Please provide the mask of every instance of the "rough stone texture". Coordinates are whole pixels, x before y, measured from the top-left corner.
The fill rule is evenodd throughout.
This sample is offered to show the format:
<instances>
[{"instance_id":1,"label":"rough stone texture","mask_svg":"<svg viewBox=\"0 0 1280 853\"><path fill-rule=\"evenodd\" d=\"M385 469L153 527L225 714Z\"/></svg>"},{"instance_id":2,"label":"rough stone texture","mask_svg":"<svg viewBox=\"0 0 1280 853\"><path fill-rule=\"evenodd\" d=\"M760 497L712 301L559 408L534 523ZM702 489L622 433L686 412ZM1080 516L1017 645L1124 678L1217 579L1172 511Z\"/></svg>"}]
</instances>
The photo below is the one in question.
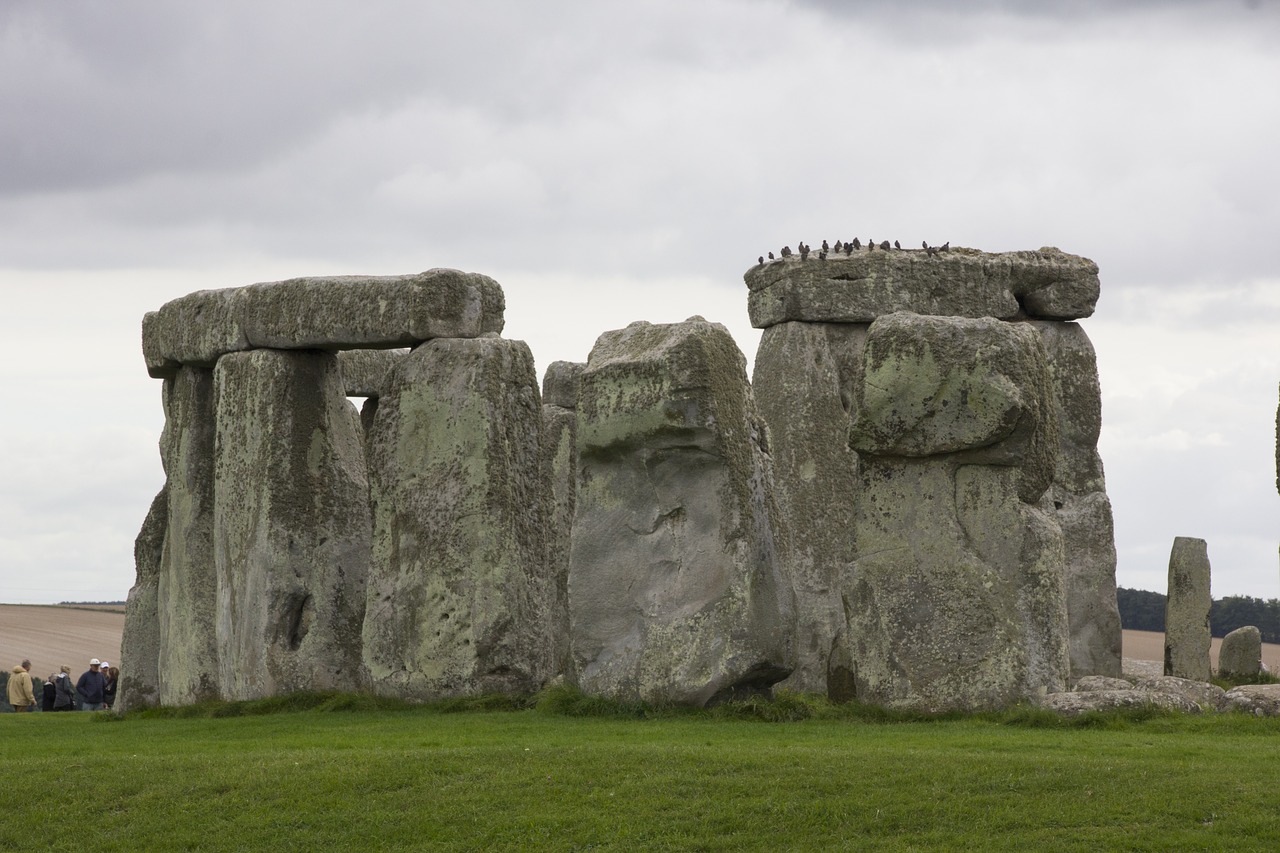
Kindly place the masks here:
<instances>
[{"instance_id":1,"label":"rough stone texture","mask_svg":"<svg viewBox=\"0 0 1280 853\"><path fill-rule=\"evenodd\" d=\"M1103 690L1134 690L1134 684L1124 679L1104 676L1086 676L1079 679L1074 688L1078 692L1089 692Z\"/></svg>"},{"instance_id":2,"label":"rough stone texture","mask_svg":"<svg viewBox=\"0 0 1280 853\"><path fill-rule=\"evenodd\" d=\"M1163 672L1163 662L1155 661L1139 660L1131 658L1122 658L1122 674L1125 679L1136 680L1155 677L1161 677Z\"/></svg>"},{"instance_id":3,"label":"rough stone texture","mask_svg":"<svg viewBox=\"0 0 1280 853\"><path fill-rule=\"evenodd\" d=\"M1068 670L1067 626L1061 533L1052 517L1032 506L1051 481L1058 433L1040 336L1023 324L897 314L877 319L868 332L863 370L855 390L856 412L849 443L860 453L855 522L857 556L842 583L851 644L854 694L861 701L926 710L998 707L1065 686Z\"/></svg>"},{"instance_id":4,"label":"rough stone texture","mask_svg":"<svg viewBox=\"0 0 1280 853\"><path fill-rule=\"evenodd\" d=\"M553 669L553 675L571 675L572 669L569 638L568 573L571 536L575 505L575 491L577 471L576 413L571 409L544 402L542 409L542 444L541 453L542 477L549 491L547 550L547 564L549 575L549 598Z\"/></svg>"},{"instance_id":5,"label":"rough stone texture","mask_svg":"<svg viewBox=\"0 0 1280 853\"><path fill-rule=\"evenodd\" d=\"M361 637L371 539L369 499L362 433L355 410L347 402L336 356L330 352L261 350L222 356L215 369L217 438L214 537L218 584L217 628L221 690L228 700L252 699L302 690L351 690L361 687Z\"/></svg>"},{"instance_id":6,"label":"rough stone texture","mask_svg":"<svg viewBox=\"0 0 1280 853\"><path fill-rule=\"evenodd\" d=\"M1211 637L1209 620L1211 607L1210 566L1205 540L1178 536L1174 541L1169 564L1164 655L1164 674L1205 682L1209 681L1211 673L1210 660Z\"/></svg>"},{"instance_id":7,"label":"rough stone texture","mask_svg":"<svg viewBox=\"0 0 1280 853\"><path fill-rule=\"evenodd\" d=\"M1235 687L1225 693L1222 704L1222 710L1246 713L1256 716L1280 716L1280 684L1265 684L1261 685L1243 685Z\"/></svg>"},{"instance_id":8,"label":"rough stone texture","mask_svg":"<svg viewBox=\"0 0 1280 853\"><path fill-rule=\"evenodd\" d=\"M220 697L217 679L218 650L215 626L217 587L213 539L215 422L212 370L184 367L164 382L163 397L166 420L160 443L168 496L167 525L157 587L157 611L159 615L159 702L165 705L181 705Z\"/></svg>"},{"instance_id":9,"label":"rough stone texture","mask_svg":"<svg viewBox=\"0 0 1280 853\"><path fill-rule=\"evenodd\" d=\"M774 547L776 514L762 424L756 415L742 355L723 326L693 317L682 324L656 325L640 322L599 337L582 375L578 403L579 476L571 548L569 586L574 661L580 686L587 692L625 699L701 705L766 691L794 666L792 585Z\"/></svg>"},{"instance_id":10,"label":"rough stone texture","mask_svg":"<svg viewBox=\"0 0 1280 853\"><path fill-rule=\"evenodd\" d=\"M349 397L378 398L385 392L390 372L399 360L407 354L408 350L403 349L381 350L362 349L338 352L338 363L343 385L343 395Z\"/></svg>"},{"instance_id":11,"label":"rough stone texture","mask_svg":"<svg viewBox=\"0 0 1280 853\"><path fill-rule=\"evenodd\" d=\"M1105 490L1103 468L1097 445L1101 427L1101 396L1094 348L1079 324L1037 321L1029 324L1041 334L1052 379L1053 399L1059 425L1059 440L1050 500L1063 535L1066 572L1067 606L1070 625L1071 670L1073 679L1088 675L1118 676L1121 672L1121 626L1116 597L1116 557L1111 506Z\"/></svg>"},{"instance_id":12,"label":"rough stone texture","mask_svg":"<svg viewBox=\"0 0 1280 853\"><path fill-rule=\"evenodd\" d=\"M1083 692L1064 692L1048 694L1041 701L1041 706L1065 716L1072 717L1088 712L1150 707L1192 714L1202 713L1203 709L1197 702L1168 693L1132 689L1128 690L1103 690Z\"/></svg>"},{"instance_id":13,"label":"rough stone texture","mask_svg":"<svg viewBox=\"0 0 1280 853\"><path fill-rule=\"evenodd\" d=\"M545 372L542 391L542 404L571 410L576 408L578 391L582 373L585 368L585 363L562 361L555 361L548 365Z\"/></svg>"},{"instance_id":14,"label":"rough stone texture","mask_svg":"<svg viewBox=\"0 0 1280 853\"><path fill-rule=\"evenodd\" d=\"M546 490L540 460L541 408L532 357L525 343L495 338L432 340L400 361L376 410L367 444L375 531L364 630L364 661L376 692L421 700L487 691L516 692L537 690L550 671Z\"/></svg>"},{"instance_id":15,"label":"rough stone texture","mask_svg":"<svg viewBox=\"0 0 1280 853\"><path fill-rule=\"evenodd\" d=\"M168 491L164 486L153 501L135 542L134 548L136 579L127 596L125 623L121 644L120 683L115 707L120 711L154 706L159 703L160 682L159 661L160 653L159 581L164 551L164 540L168 522Z\"/></svg>"},{"instance_id":16,"label":"rough stone texture","mask_svg":"<svg viewBox=\"0 0 1280 853\"><path fill-rule=\"evenodd\" d=\"M1218 663L1219 674L1224 676L1249 677L1258 675L1261 670L1261 632L1256 626L1244 626L1229 633L1224 637L1219 650Z\"/></svg>"},{"instance_id":17,"label":"rough stone texture","mask_svg":"<svg viewBox=\"0 0 1280 853\"><path fill-rule=\"evenodd\" d=\"M847 446L852 404L851 375L858 372L866 326L788 322L765 329L756 356L752 387L761 417L770 426L769 440L778 508L788 524L787 552L779 556L790 569L796 597L796 668L781 686L794 690L827 693L829 680L843 686L852 678L839 647L846 642L845 620L840 595L840 574L854 558L853 510L857 477L857 455Z\"/></svg>"},{"instance_id":18,"label":"rough stone texture","mask_svg":"<svg viewBox=\"0 0 1280 853\"><path fill-rule=\"evenodd\" d=\"M744 276L750 290L748 304L752 324L758 329L793 320L813 322L868 323L883 315L903 311L940 316L1014 318L1022 316L1066 321L1092 315L1099 293L1098 269L1092 261L1048 247L1041 250L991 254L965 248L931 256L921 250L887 251L854 251L851 255L833 254L824 261L795 255L753 267Z\"/></svg>"},{"instance_id":19,"label":"rough stone texture","mask_svg":"<svg viewBox=\"0 0 1280 853\"><path fill-rule=\"evenodd\" d=\"M1225 691L1213 684L1189 679L1170 676L1156 676L1158 677L1140 679L1135 685L1137 689L1174 695L1195 702L1205 709L1212 710L1219 708L1224 700Z\"/></svg>"},{"instance_id":20,"label":"rough stone texture","mask_svg":"<svg viewBox=\"0 0 1280 853\"><path fill-rule=\"evenodd\" d=\"M500 285L487 276L442 268L417 274L381 277L353 276L301 278L223 290L201 291L173 300L143 318L143 352L151 376L170 377L180 364L209 367L223 354L255 348L340 350L412 346L434 338L470 338L502 330L505 301Z\"/></svg>"}]
</instances>

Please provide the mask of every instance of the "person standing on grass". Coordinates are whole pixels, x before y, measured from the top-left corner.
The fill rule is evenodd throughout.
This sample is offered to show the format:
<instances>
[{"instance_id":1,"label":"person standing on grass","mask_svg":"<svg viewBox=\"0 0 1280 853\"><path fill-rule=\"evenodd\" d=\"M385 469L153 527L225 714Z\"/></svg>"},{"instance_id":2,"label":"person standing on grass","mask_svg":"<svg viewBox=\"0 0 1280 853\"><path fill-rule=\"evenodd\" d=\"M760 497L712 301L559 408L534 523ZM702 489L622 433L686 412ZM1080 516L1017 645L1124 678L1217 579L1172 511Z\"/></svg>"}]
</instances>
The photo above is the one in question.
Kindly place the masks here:
<instances>
[{"instance_id":1,"label":"person standing on grass","mask_svg":"<svg viewBox=\"0 0 1280 853\"><path fill-rule=\"evenodd\" d=\"M119 669L111 666L104 660L101 665L101 671L104 677L103 701L106 709L110 711L113 707L116 696L118 683Z\"/></svg>"},{"instance_id":2,"label":"person standing on grass","mask_svg":"<svg viewBox=\"0 0 1280 853\"><path fill-rule=\"evenodd\" d=\"M47 680L43 684L42 691L41 712L52 712L57 695L56 688L54 681L55 675L51 673Z\"/></svg>"},{"instance_id":3,"label":"person standing on grass","mask_svg":"<svg viewBox=\"0 0 1280 853\"><path fill-rule=\"evenodd\" d=\"M81 675L77 683L76 688L81 704L81 710L93 711L104 709L103 692L105 684L104 678L99 670L100 662L96 657L90 660L90 669Z\"/></svg>"},{"instance_id":4,"label":"person standing on grass","mask_svg":"<svg viewBox=\"0 0 1280 853\"><path fill-rule=\"evenodd\" d=\"M59 672L53 680L56 691L56 696L53 711L72 711L76 709L75 689L70 678L70 666L62 665Z\"/></svg>"},{"instance_id":5,"label":"person standing on grass","mask_svg":"<svg viewBox=\"0 0 1280 853\"><path fill-rule=\"evenodd\" d=\"M32 687L32 682L29 672L31 665L30 660L23 660L21 664L17 665L12 669L8 683L8 700L15 712L26 712L31 710L36 701Z\"/></svg>"}]
</instances>

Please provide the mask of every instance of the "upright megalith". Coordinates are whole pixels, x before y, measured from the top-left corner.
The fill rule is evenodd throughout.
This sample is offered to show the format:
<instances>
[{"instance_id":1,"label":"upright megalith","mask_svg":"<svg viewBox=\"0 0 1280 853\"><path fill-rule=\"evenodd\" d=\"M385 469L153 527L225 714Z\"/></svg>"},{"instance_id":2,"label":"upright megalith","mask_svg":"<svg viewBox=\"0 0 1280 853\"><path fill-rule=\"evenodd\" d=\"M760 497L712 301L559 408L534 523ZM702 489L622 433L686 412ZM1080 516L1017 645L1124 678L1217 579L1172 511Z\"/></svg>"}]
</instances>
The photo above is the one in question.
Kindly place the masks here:
<instances>
[{"instance_id":1,"label":"upright megalith","mask_svg":"<svg viewBox=\"0 0 1280 853\"><path fill-rule=\"evenodd\" d=\"M1210 655L1211 640L1210 623L1211 600L1210 581L1210 566L1205 539L1176 537L1172 547L1169 566L1165 621L1164 674L1207 682L1211 676Z\"/></svg>"},{"instance_id":2,"label":"upright megalith","mask_svg":"<svg viewBox=\"0 0 1280 853\"><path fill-rule=\"evenodd\" d=\"M553 668L554 675L572 676L569 627L568 584L569 549L576 499L577 453L577 395L584 364L557 360L547 366L543 380L541 458L543 480L548 490L548 507L547 560Z\"/></svg>"},{"instance_id":3,"label":"upright megalith","mask_svg":"<svg viewBox=\"0 0 1280 853\"><path fill-rule=\"evenodd\" d=\"M361 637L371 543L371 521L363 437L356 412L345 399L343 379L334 353L260 349L221 357L215 369L217 439L215 471L214 542L218 581L217 628L220 682L226 699L252 699L301 690L355 689L362 685Z\"/></svg>"},{"instance_id":4,"label":"upright megalith","mask_svg":"<svg viewBox=\"0 0 1280 853\"><path fill-rule=\"evenodd\" d=\"M1262 649L1261 631L1256 626L1243 626L1228 633L1223 639L1219 649L1218 664L1218 675L1248 678L1256 676L1262 671L1261 653Z\"/></svg>"},{"instance_id":5,"label":"upright megalith","mask_svg":"<svg viewBox=\"0 0 1280 853\"><path fill-rule=\"evenodd\" d=\"M212 370L182 366L163 385L165 425L161 438L161 457L166 476L167 522L157 584L159 700L164 705L177 705L221 697L217 672L218 650L216 629L217 575L214 558L214 463L215 441L214 392Z\"/></svg>"},{"instance_id":6,"label":"upright megalith","mask_svg":"<svg viewBox=\"0 0 1280 853\"><path fill-rule=\"evenodd\" d=\"M756 415L741 353L724 327L696 317L679 324L657 325L641 322L599 336L583 372L578 397L578 479L569 568L569 595L574 663L582 690L626 700L667 701L698 705L763 692L788 674L794 664L791 584L777 547L778 527L763 425Z\"/></svg>"},{"instance_id":7,"label":"upright megalith","mask_svg":"<svg viewBox=\"0 0 1280 853\"><path fill-rule=\"evenodd\" d=\"M852 377L857 371L866 334L864 326L786 322L765 329L756 355L753 390L761 416L770 427L770 445L778 505L785 510L789 534L778 546L786 551L778 556L790 569L795 593L797 616L796 667L784 686L806 692L827 693L829 679L847 679L840 650L847 634L840 594L840 574L854 559L852 532L858 456L848 445L852 400Z\"/></svg>"},{"instance_id":8,"label":"upright megalith","mask_svg":"<svg viewBox=\"0 0 1280 853\"><path fill-rule=\"evenodd\" d=\"M549 657L546 491L540 461L541 407L532 357L526 344L494 337L471 339L435 339L415 349L393 368L368 435L368 454L374 528L363 638L364 661L375 692L420 700L477 692L536 690L549 675Z\"/></svg>"},{"instance_id":9,"label":"upright megalith","mask_svg":"<svg viewBox=\"0 0 1280 853\"><path fill-rule=\"evenodd\" d=\"M843 578L843 597L849 623L853 693L861 701L925 710L989 708L1063 688L1069 671L1062 535L1053 517L1035 507L1052 479L1058 436L1047 365L1040 337L1028 326L990 319L938 318L902 313L880 317L869 329L862 370L855 388L857 416L850 431L850 443L860 454L854 525L856 557Z\"/></svg>"},{"instance_id":10,"label":"upright megalith","mask_svg":"<svg viewBox=\"0 0 1280 853\"><path fill-rule=\"evenodd\" d=\"M1101 395L1094 349L1083 329L1077 323L1034 321L1030 324L1039 332L1046 351L1052 383L1052 397L1059 424L1059 441L1053 481L1047 497L1063 532L1072 675L1077 678L1086 675L1119 677L1121 673L1121 628L1115 584L1116 555L1111 505L1106 493L1102 461L1097 449L1101 426Z\"/></svg>"},{"instance_id":11,"label":"upright megalith","mask_svg":"<svg viewBox=\"0 0 1280 853\"><path fill-rule=\"evenodd\" d=\"M121 671L116 708L122 711L153 706L159 703L160 686L159 583L163 559L169 500L166 485L154 498L134 546L136 580L127 597L125 623L121 644Z\"/></svg>"}]
</instances>

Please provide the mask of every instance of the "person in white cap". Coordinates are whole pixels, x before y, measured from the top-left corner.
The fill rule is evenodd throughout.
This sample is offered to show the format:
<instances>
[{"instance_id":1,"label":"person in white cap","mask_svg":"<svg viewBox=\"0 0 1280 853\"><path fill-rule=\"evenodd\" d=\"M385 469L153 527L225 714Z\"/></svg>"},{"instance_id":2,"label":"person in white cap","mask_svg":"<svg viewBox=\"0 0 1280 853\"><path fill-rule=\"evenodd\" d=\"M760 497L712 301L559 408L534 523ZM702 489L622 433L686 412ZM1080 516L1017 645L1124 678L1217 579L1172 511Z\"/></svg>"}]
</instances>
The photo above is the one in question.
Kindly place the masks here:
<instances>
[{"instance_id":1,"label":"person in white cap","mask_svg":"<svg viewBox=\"0 0 1280 853\"><path fill-rule=\"evenodd\" d=\"M117 692L119 671L118 668L112 668L108 661L103 660L100 667L100 671L104 679L103 701L106 710L112 710Z\"/></svg>"},{"instance_id":2,"label":"person in white cap","mask_svg":"<svg viewBox=\"0 0 1280 853\"><path fill-rule=\"evenodd\" d=\"M90 660L90 669L81 676L77 682L76 688L81 704L81 710L94 711L104 709L103 692L105 681L100 671L100 662L96 657Z\"/></svg>"}]
</instances>

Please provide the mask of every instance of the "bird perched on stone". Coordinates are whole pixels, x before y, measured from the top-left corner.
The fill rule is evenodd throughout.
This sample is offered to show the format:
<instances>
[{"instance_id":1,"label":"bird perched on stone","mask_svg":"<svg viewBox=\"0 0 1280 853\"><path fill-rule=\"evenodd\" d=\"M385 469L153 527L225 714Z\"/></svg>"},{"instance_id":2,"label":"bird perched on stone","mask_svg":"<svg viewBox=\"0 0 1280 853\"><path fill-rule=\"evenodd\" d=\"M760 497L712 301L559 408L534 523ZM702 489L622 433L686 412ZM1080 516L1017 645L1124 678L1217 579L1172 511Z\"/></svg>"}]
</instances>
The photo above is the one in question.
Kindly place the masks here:
<instances>
[{"instance_id":1,"label":"bird perched on stone","mask_svg":"<svg viewBox=\"0 0 1280 853\"><path fill-rule=\"evenodd\" d=\"M876 247L875 241L869 238L867 245L867 251L873 251Z\"/></svg>"},{"instance_id":2,"label":"bird perched on stone","mask_svg":"<svg viewBox=\"0 0 1280 853\"><path fill-rule=\"evenodd\" d=\"M855 237L852 242L853 249L861 249L861 244L859 239Z\"/></svg>"},{"instance_id":3,"label":"bird perched on stone","mask_svg":"<svg viewBox=\"0 0 1280 853\"><path fill-rule=\"evenodd\" d=\"M922 248L927 251L929 250L929 245L928 247L927 241L922 241Z\"/></svg>"},{"instance_id":4,"label":"bird perched on stone","mask_svg":"<svg viewBox=\"0 0 1280 853\"><path fill-rule=\"evenodd\" d=\"M901 246L899 241L895 240L893 244L894 248L898 250L901 250Z\"/></svg>"},{"instance_id":5,"label":"bird perched on stone","mask_svg":"<svg viewBox=\"0 0 1280 853\"><path fill-rule=\"evenodd\" d=\"M949 252L949 241L945 242L939 249L940 252Z\"/></svg>"},{"instance_id":6,"label":"bird perched on stone","mask_svg":"<svg viewBox=\"0 0 1280 853\"><path fill-rule=\"evenodd\" d=\"M890 247L889 241L886 240L881 242L879 247L883 250L888 251Z\"/></svg>"},{"instance_id":7,"label":"bird perched on stone","mask_svg":"<svg viewBox=\"0 0 1280 853\"><path fill-rule=\"evenodd\" d=\"M925 250L930 257L934 256L936 252L934 248L926 246Z\"/></svg>"},{"instance_id":8,"label":"bird perched on stone","mask_svg":"<svg viewBox=\"0 0 1280 853\"><path fill-rule=\"evenodd\" d=\"M768 259L770 260L774 260L775 256L773 252L769 251L767 255Z\"/></svg>"},{"instance_id":9,"label":"bird perched on stone","mask_svg":"<svg viewBox=\"0 0 1280 853\"><path fill-rule=\"evenodd\" d=\"M806 244L801 243L799 248L800 254L802 260L806 260L810 250Z\"/></svg>"},{"instance_id":10,"label":"bird perched on stone","mask_svg":"<svg viewBox=\"0 0 1280 853\"><path fill-rule=\"evenodd\" d=\"M764 261L764 257L760 256L758 259L758 265L763 265Z\"/></svg>"},{"instance_id":11,"label":"bird perched on stone","mask_svg":"<svg viewBox=\"0 0 1280 853\"><path fill-rule=\"evenodd\" d=\"M824 249L819 252L819 260L825 261L828 254L827 250Z\"/></svg>"},{"instance_id":12,"label":"bird perched on stone","mask_svg":"<svg viewBox=\"0 0 1280 853\"><path fill-rule=\"evenodd\" d=\"M824 239L821 245L821 251L825 252L829 251L828 241Z\"/></svg>"},{"instance_id":13,"label":"bird perched on stone","mask_svg":"<svg viewBox=\"0 0 1280 853\"><path fill-rule=\"evenodd\" d=\"M781 250L781 256L784 258L791 256L792 252L789 246L784 246Z\"/></svg>"}]
</instances>

